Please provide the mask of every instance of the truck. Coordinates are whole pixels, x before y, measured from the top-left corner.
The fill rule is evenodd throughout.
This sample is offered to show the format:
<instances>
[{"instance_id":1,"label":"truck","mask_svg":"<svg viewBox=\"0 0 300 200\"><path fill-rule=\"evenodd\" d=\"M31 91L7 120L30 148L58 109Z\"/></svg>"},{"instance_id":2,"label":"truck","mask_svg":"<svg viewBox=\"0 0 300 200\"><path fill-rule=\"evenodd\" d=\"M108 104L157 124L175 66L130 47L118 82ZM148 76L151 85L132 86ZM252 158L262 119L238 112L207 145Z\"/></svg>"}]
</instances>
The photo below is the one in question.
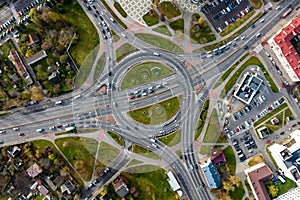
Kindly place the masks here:
<instances>
[{"instance_id":1,"label":"truck","mask_svg":"<svg viewBox=\"0 0 300 200\"><path fill-rule=\"evenodd\" d=\"M76 127L74 126L69 126L71 127L67 127L66 126L65 131L71 131L76 130Z\"/></svg>"}]
</instances>

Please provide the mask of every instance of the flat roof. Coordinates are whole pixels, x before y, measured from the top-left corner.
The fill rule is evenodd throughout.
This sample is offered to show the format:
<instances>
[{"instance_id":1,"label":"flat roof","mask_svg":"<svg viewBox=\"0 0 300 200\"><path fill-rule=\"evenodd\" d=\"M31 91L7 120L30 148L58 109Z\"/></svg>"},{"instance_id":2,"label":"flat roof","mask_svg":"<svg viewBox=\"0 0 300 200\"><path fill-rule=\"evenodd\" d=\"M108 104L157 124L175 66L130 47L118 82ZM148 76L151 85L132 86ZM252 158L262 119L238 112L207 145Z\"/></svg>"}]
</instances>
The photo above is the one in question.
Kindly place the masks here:
<instances>
[{"instance_id":1,"label":"flat roof","mask_svg":"<svg viewBox=\"0 0 300 200\"><path fill-rule=\"evenodd\" d=\"M173 174L172 170L171 172L170 170L167 174L167 176L170 178L167 180L173 191L179 190L180 188L180 186L178 182Z\"/></svg>"}]
</instances>

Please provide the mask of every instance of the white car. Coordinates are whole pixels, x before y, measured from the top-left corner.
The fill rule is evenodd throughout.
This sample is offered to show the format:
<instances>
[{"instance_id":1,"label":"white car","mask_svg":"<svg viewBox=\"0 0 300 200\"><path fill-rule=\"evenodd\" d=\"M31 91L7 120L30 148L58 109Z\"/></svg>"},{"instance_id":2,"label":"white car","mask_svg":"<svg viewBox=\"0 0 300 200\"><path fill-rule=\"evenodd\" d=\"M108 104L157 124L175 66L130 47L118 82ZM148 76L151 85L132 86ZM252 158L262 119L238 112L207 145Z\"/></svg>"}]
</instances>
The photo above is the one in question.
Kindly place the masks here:
<instances>
[{"instance_id":1,"label":"white car","mask_svg":"<svg viewBox=\"0 0 300 200\"><path fill-rule=\"evenodd\" d=\"M19 129L20 128L17 127L13 128L13 131L18 131Z\"/></svg>"},{"instance_id":2,"label":"white car","mask_svg":"<svg viewBox=\"0 0 300 200\"><path fill-rule=\"evenodd\" d=\"M262 24L264 21L263 17L262 19L259 20Z\"/></svg>"}]
</instances>

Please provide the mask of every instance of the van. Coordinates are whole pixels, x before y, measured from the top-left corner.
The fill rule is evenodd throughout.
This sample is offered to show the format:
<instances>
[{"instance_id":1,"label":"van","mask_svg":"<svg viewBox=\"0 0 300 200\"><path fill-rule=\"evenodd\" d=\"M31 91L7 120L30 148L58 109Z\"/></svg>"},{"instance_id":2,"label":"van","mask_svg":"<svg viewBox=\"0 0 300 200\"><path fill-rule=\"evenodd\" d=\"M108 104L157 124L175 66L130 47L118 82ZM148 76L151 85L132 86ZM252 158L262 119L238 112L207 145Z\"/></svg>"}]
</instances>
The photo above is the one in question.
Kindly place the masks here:
<instances>
[{"instance_id":1,"label":"van","mask_svg":"<svg viewBox=\"0 0 300 200\"><path fill-rule=\"evenodd\" d=\"M153 138L151 138L150 141L154 143L156 143L156 140Z\"/></svg>"},{"instance_id":2,"label":"van","mask_svg":"<svg viewBox=\"0 0 300 200\"><path fill-rule=\"evenodd\" d=\"M261 36L261 33L260 32L256 34L256 36L257 38Z\"/></svg>"},{"instance_id":3,"label":"van","mask_svg":"<svg viewBox=\"0 0 300 200\"><path fill-rule=\"evenodd\" d=\"M60 101L55 102L55 105L60 105L64 102Z\"/></svg>"}]
</instances>

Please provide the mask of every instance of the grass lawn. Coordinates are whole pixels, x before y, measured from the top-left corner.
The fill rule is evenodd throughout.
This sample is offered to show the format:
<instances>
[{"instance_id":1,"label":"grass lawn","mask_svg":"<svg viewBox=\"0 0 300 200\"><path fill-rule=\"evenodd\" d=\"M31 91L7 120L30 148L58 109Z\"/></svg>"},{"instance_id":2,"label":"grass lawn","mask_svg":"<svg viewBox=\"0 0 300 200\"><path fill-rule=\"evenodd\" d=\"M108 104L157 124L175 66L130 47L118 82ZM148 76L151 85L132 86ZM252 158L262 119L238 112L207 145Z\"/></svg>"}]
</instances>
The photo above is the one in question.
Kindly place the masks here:
<instances>
[{"instance_id":1,"label":"grass lawn","mask_svg":"<svg viewBox=\"0 0 300 200\"><path fill-rule=\"evenodd\" d=\"M130 161L127 165L127 167L139 164L143 163L143 162L139 160L134 159Z\"/></svg>"},{"instance_id":2,"label":"grass lawn","mask_svg":"<svg viewBox=\"0 0 300 200\"><path fill-rule=\"evenodd\" d=\"M100 75L103 69L105 63L106 53L103 53L98 61L98 62L95 69L94 76L94 81L96 81Z\"/></svg>"},{"instance_id":3,"label":"grass lawn","mask_svg":"<svg viewBox=\"0 0 300 200\"><path fill-rule=\"evenodd\" d=\"M157 47L161 48L165 50L176 52L185 52L179 46L169 40L156 36L151 34L141 33L136 33L135 36L147 43Z\"/></svg>"},{"instance_id":4,"label":"grass lawn","mask_svg":"<svg viewBox=\"0 0 300 200\"><path fill-rule=\"evenodd\" d=\"M128 43L126 43L122 45L116 50L116 59L118 62L124 58L126 56L133 52L138 51L138 49Z\"/></svg>"},{"instance_id":5,"label":"grass lawn","mask_svg":"<svg viewBox=\"0 0 300 200\"><path fill-rule=\"evenodd\" d=\"M202 145L200 150L200 154L206 155L210 154L211 147L212 148L214 147L210 145Z\"/></svg>"},{"instance_id":6,"label":"grass lawn","mask_svg":"<svg viewBox=\"0 0 300 200\"><path fill-rule=\"evenodd\" d=\"M158 23L159 22L159 18L158 14L154 11L150 12L152 13L149 12L142 17L145 22L148 26L152 26Z\"/></svg>"},{"instance_id":7,"label":"grass lawn","mask_svg":"<svg viewBox=\"0 0 300 200\"><path fill-rule=\"evenodd\" d=\"M118 149L111 145L107 143L103 142L101 142L99 148L97 159L100 162L105 165L107 165L109 164L116 158L120 151Z\"/></svg>"},{"instance_id":8,"label":"grass lawn","mask_svg":"<svg viewBox=\"0 0 300 200\"><path fill-rule=\"evenodd\" d=\"M126 18L127 16L127 14L118 2L116 2L115 1L114 6L122 16L122 17Z\"/></svg>"},{"instance_id":9,"label":"grass lawn","mask_svg":"<svg viewBox=\"0 0 300 200\"><path fill-rule=\"evenodd\" d=\"M224 73L214 86L214 90L215 89L225 81L223 80L226 80L231 73L239 64L240 63L251 53L248 52L246 53L234 64Z\"/></svg>"},{"instance_id":10,"label":"grass lawn","mask_svg":"<svg viewBox=\"0 0 300 200\"><path fill-rule=\"evenodd\" d=\"M76 131L76 133L90 133L98 131L98 129L88 128L77 128Z\"/></svg>"},{"instance_id":11,"label":"grass lawn","mask_svg":"<svg viewBox=\"0 0 300 200\"><path fill-rule=\"evenodd\" d=\"M269 83L271 88L274 93L278 93L279 91L277 87L270 76L267 72L263 65L257 57L253 56L250 58L242 65L240 67L236 72L226 84L222 92L221 93L221 98L224 98L225 96L229 91L235 84L242 73L248 66L253 65L259 66L261 70L264 74L266 78L266 79Z\"/></svg>"},{"instance_id":12,"label":"grass lawn","mask_svg":"<svg viewBox=\"0 0 300 200\"><path fill-rule=\"evenodd\" d=\"M212 113L211 114L209 123L203 140L203 143L212 143L217 142L217 141L220 136L221 131L220 130L220 126L216 109L213 109Z\"/></svg>"},{"instance_id":13,"label":"grass lawn","mask_svg":"<svg viewBox=\"0 0 300 200\"><path fill-rule=\"evenodd\" d=\"M225 27L221 33L220 31L220 36L223 37L234 31L234 30L238 28L253 15L255 14L255 11L253 10L251 11L246 15L242 16L242 17L237 19L234 23L230 23L226 28Z\"/></svg>"},{"instance_id":14,"label":"grass lawn","mask_svg":"<svg viewBox=\"0 0 300 200\"><path fill-rule=\"evenodd\" d=\"M59 151L57 149L52 142L51 142L47 140L36 140L32 141L33 146L36 152L37 150L42 151L48 147L49 147L55 151L56 153L60 155ZM78 175L73 169L71 173L71 174L82 187L84 184L80 177Z\"/></svg>"},{"instance_id":15,"label":"grass lawn","mask_svg":"<svg viewBox=\"0 0 300 200\"><path fill-rule=\"evenodd\" d=\"M121 146L124 146L124 142L122 138L123 137L121 137L117 134L110 131L106 132Z\"/></svg>"},{"instance_id":16,"label":"grass lawn","mask_svg":"<svg viewBox=\"0 0 300 200\"><path fill-rule=\"evenodd\" d=\"M234 152L231 146L229 146L223 150L225 156L227 161L226 160L226 164L229 169L231 175L235 175L236 167L236 160Z\"/></svg>"},{"instance_id":17,"label":"grass lawn","mask_svg":"<svg viewBox=\"0 0 300 200\"><path fill-rule=\"evenodd\" d=\"M286 103L284 103L282 104L271 112L266 115L254 123L254 127L259 125L263 122L275 115L280 112L288 106Z\"/></svg>"},{"instance_id":18,"label":"grass lawn","mask_svg":"<svg viewBox=\"0 0 300 200\"><path fill-rule=\"evenodd\" d=\"M255 9L259 9L262 5L262 0L250 0L250 1Z\"/></svg>"},{"instance_id":19,"label":"grass lawn","mask_svg":"<svg viewBox=\"0 0 300 200\"><path fill-rule=\"evenodd\" d=\"M132 118L138 122L145 124L159 124L167 121L173 117L179 111L182 98L182 96L177 96L161 102L160 102L156 104L135 110L130 111L128 112L131 118Z\"/></svg>"},{"instance_id":20,"label":"grass lawn","mask_svg":"<svg viewBox=\"0 0 300 200\"><path fill-rule=\"evenodd\" d=\"M151 199L154 200L176 200L175 194L170 187L167 181L168 176L167 178L166 172L162 169L157 170L144 173L124 173L123 171L122 175L126 177L129 182L129 187L134 186L136 187L137 191L139 191L139 196L134 199L141 200Z\"/></svg>"},{"instance_id":21,"label":"grass lawn","mask_svg":"<svg viewBox=\"0 0 300 200\"><path fill-rule=\"evenodd\" d=\"M81 176L85 181L89 181L91 178L93 171L93 169L98 143L96 140L88 138L72 137L67 137L63 138L55 139L55 143L66 157L76 170Z\"/></svg>"},{"instance_id":22,"label":"grass lawn","mask_svg":"<svg viewBox=\"0 0 300 200\"><path fill-rule=\"evenodd\" d=\"M175 152L177 156L178 156L181 160L183 156L182 155L182 151L180 150L178 150Z\"/></svg>"},{"instance_id":23,"label":"grass lawn","mask_svg":"<svg viewBox=\"0 0 300 200\"><path fill-rule=\"evenodd\" d=\"M230 191L229 194L232 200L239 200L243 199L244 194L245 192L242 184L241 182L239 187L235 187L235 190L234 191Z\"/></svg>"},{"instance_id":24,"label":"grass lawn","mask_svg":"<svg viewBox=\"0 0 300 200\"><path fill-rule=\"evenodd\" d=\"M87 56L99 43L99 39L98 34L95 28L85 13L82 9L80 5L76 2L77 3L68 4L64 5L64 7L65 13L61 15L62 18L73 27L75 27L75 29L77 33L79 38L76 44L77 45L72 45L69 51L77 65L80 66L80 67L82 71L86 71L85 65L81 66Z\"/></svg>"},{"instance_id":25,"label":"grass lawn","mask_svg":"<svg viewBox=\"0 0 300 200\"><path fill-rule=\"evenodd\" d=\"M114 42L118 42L120 39L120 38L115 32L111 30L111 32Z\"/></svg>"},{"instance_id":26,"label":"grass lawn","mask_svg":"<svg viewBox=\"0 0 300 200\"><path fill-rule=\"evenodd\" d=\"M263 155L258 155L254 157L248 162L248 164L250 167L260 163L264 161L263 157L261 156Z\"/></svg>"},{"instance_id":27,"label":"grass lawn","mask_svg":"<svg viewBox=\"0 0 300 200\"><path fill-rule=\"evenodd\" d=\"M190 28L190 37L191 43L196 44L202 44L213 41L217 38L215 36L208 25L208 23L206 22L202 22L204 23L200 25L199 23L197 24L192 25ZM195 17L199 19L200 17L200 15L196 15Z\"/></svg>"},{"instance_id":28,"label":"grass lawn","mask_svg":"<svg viewBox=\"0 0 300 200\"><path fill-rule=\"evenodd\" d=\"M174 3L170 2L161 2L158 6L158 11L159 9L160 13L165 15L168 19L172 19L172 18L180 15L181 13L180 11Z\"/></svg>"},{"instance_id":29,"label":"grass lawn","mask_svg":"<svg viewBox=\"0 0 300 200\"><path fill-rule=\"evenodd\" d=\"M91 51L89 51L89 53L84 60L78 72L74 82L77 89L83 85L83 84L87 79L93 66L93 64L95 60L99 49L99 45L98 45Z\"/></svg>"},{"instance_id":30,"label":"grass lawn","mask_svg":"<svg viewBox=\"0 0 300 200\"><path fill-rule=\"evenodd\" d=\"M157 160L161 159L160 158L159 156L154 153L150 150L140 146L136 144L133 144L132 148L132 152L135 153L142 155L146 157L151 158Z\"/></svg>"},{"instance_id":31,"label":"grass lawn","mask_svg":"<svg viewBox=\"0 0 300 200\"><path fill-rule=\"evenodd\" d=\"M154 62L144 62L130 68L126 73L122 81L120 86L121 90L133 87L147 83L156 80L161 79L174 73L174 72L171 68L166 65L162 63Z\"/></svg>"},{"instance_id":32,"label":"grass lawn","mask_svg":"<svg viewBox=\"0 0 300 200\"><path fill-rule=\"evenodd\" d=\"M286 117L291 116L292 116L294 120L295 118L292 113L290 109L291 108L289 108L285 110L285 114L284 125L288 123L287 122Z\"/></svg>"},{"instance_id":33,"label":"grass lawn","mask_svg":"<svg viewBox=\"0 0 300 200\"><path fill-rule=\"evenodd\" d=\"M158 140L167 145L171 147L172 146L176 145L177 144L181 141L181 129L180 129L175 132L167 136L162 137L158 139Z\"/></svg>"},{"instance_id":34,"label":"grass lawn","mask_svg":"<svg viewBox=\"0 0 300 200\"><path fill-rule=\"evenodd\" d=\"M278 196L285 193L291 189L294 188L298 187L297 186L297 184L295 182L288 178L287 179L286 177L285 182L283 185L279 180L278 183Z\"/></svg>"},{"instance_id":35,"label":"grass lawn","mask_svg":"<svg viewBox=\"0 0 300 200\"><path fill-rule=\"evenodd\" d=\"M169 31L166 25L163 25L159 26L155 28L154 28L151 30L159 33L164 34L168 36L172 36L171 32Z\"/></svg>"},{"instance_id":36,"label":"grass lawn","mask_svg":"<svg viewBox=\"0 0 300 200\"><path fill-rule=\"evenodd\" d=\"M208 97L203 105L200 115L197 125L197 127L195 131L194 140L197 140L201 133L204 126L204 125L206 118L209 106L209 99Z\"/></svg>"},{"instance_id":37,"label":"grass lawn","mask_svg":"<svg viewBox=\"0 0 300 200\"><path fill-rule=\"evenodd\" d=\"M169 24L172 29L176 31L177 30L182 30L183 32L184 28L184 19L178 19L174 21Z\"/></svg>"}]
</instances>

